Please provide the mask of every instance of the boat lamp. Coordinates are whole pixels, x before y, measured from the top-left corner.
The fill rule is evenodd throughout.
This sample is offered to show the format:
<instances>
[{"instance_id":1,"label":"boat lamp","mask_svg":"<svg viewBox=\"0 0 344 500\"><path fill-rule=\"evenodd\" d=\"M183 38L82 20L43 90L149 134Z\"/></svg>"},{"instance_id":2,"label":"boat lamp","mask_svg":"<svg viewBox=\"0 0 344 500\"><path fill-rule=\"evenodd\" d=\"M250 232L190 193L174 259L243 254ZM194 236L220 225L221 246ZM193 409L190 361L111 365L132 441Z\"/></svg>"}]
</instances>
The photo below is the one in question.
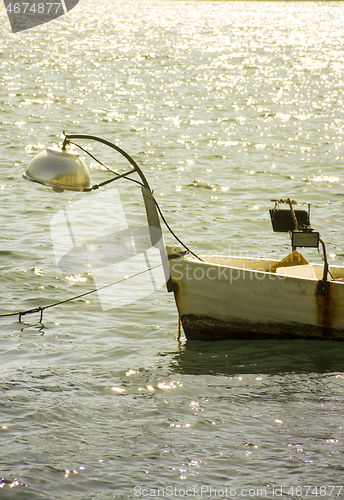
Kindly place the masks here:
<instances>
[{"instance_id":1,"label":"boat lamp","mask_svg":"<svg viewBox=\"0 0 344 500\"><path fill-rule=\"evenodd\" d=\"M319 232L311 230L312 231L299 230L295 230L291 232L291 241L292 247L298 247L317 248L319 247L320 237Z\"/></svg>"},{"instance_id":2,"label":"boat lamp","mask_svg":"<svg viewBox=\"0 0 344 500\"><path fill-rule=\"evenodd\" d=\"M87 166L77 152L67 151L66 148L55 148L48 148L32 159L28 166L26 171L22 176L27 180L39 183L45 186L50 187L57 192L61 192L65 190L78 191L83 191L91 186L91 181L89 171Z\"/></svg>"}]
</instances>

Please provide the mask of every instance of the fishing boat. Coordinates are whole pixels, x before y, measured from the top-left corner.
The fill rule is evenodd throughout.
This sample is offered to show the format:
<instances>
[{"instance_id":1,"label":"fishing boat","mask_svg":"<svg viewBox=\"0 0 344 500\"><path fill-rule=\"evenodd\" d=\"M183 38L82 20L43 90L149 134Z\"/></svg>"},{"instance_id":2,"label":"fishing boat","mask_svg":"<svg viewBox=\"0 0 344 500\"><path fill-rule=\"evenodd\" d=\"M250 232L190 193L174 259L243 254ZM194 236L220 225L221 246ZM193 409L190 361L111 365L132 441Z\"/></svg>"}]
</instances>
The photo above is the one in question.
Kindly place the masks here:
<instances>
[{"instance_id":1,"label":"fishing boat","mask_svg":"<svg viewBox=\"0 0 344 500\"><path fill-rule=\"evenodd\" d=\"M293 206L298 203L289 199L275 200L275 207L269 211L274 231L290 233L292 250L288 256L280 260L216 255L192 255L184 251L182 247L167 246L171 281L175 284L174 295L181 323L187 339L198 340L220 340L234 338L244 339L275 338L304 338L344 340L344 267L328 265L325 245L318 232L311 228L309 220L310 206L307 210L295 210ZM310 264L296 248L300 247L315 248L322 247L323 264ZM281 203L287 203L290 208L284 209L279 208Z\"/></svg>"}]
</instances>

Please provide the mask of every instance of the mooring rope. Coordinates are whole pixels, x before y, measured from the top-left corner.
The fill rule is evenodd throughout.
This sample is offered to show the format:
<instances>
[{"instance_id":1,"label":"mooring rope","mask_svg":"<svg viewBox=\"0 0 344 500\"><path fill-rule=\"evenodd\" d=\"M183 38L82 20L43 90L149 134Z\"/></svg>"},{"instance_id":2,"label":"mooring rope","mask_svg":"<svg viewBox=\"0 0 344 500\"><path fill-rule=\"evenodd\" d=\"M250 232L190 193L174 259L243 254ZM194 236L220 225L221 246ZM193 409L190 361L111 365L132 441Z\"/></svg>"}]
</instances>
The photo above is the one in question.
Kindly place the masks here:
<instances>
[{"instance_id":1,"label":"mooring rope","mask_svg":"<svg viewBox=\"0 0 344 500\"><path fill-rule=\"evenodd\" d=\"M0 314L0 318L1 317L19 316L19 322L21 322L21 317L27 314L31 314L33 313L40 312L40 323L42 323L43 315L43 310L60 305L64 303L69 302L108 287L122 282L135 277L144 273L152 270L162 265L162 263L156 265L134 274L130 276L127 276L121 279L106 285L97 288L80 294L67 299L50 304L45 306L41 306L34 308L26 310L9 313L4 314Z\"/></svg>"}]
</instances>

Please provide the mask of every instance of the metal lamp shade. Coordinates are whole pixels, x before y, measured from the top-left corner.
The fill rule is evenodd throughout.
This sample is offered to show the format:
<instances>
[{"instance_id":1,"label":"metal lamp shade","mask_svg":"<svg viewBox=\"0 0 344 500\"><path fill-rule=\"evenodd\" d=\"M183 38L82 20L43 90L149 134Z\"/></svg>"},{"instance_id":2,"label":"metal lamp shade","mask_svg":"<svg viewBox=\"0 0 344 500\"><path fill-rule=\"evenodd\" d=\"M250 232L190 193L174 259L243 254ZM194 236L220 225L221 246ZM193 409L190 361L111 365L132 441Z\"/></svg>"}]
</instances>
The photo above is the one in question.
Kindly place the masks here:
<instances>
[{"instance_id":1,"label":"metal lamp shade","mask_svg":"<svg viewBox=\"0 0 344 500\"><path fill-rule=\"evenodd\" d=\"M70 152L61 149L53 148L48 148L40 153L34 158L30 162L26 171L22 176L27 180L39 183L52 188L54 191L61 192L64 190L82 191L86 188L89 188L91 184L89 171L84 161L80 158L78 153Z\"/></svg>"}]
</instances>

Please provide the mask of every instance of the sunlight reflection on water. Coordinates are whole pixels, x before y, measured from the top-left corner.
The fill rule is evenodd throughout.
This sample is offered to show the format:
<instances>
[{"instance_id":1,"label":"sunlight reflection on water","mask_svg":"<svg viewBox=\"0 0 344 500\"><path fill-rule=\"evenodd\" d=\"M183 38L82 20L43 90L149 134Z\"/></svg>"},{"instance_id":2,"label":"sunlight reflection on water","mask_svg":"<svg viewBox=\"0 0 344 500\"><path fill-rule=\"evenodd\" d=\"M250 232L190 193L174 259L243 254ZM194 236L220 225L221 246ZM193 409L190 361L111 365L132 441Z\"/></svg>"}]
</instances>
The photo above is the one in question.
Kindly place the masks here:
<instances>
[{"instance_id":1,"label":"sunlight reflection on water","mask_svg":"<svg viewBox=\"0 0 344 500\"><path fill-rule=\"evenodd\" d=\"M4 12L0 11L1 67L0 93L2 234L0 243L2 312L53 303L94 287L91 276L58 272L48 226L55 213L82 198L80 193L58 195L20 180L29 160L48 145L61 143L61 133L91 133L114 142L132 154L144 171L172 228L194 251L282 257L290 247L285 235L273 235L268 217L271 198L289 197L312 204L312 223L321 232L335 265L343 263L343 86L344 60L342 47L344 18L341 2L287 2L232 2L142 1L116 2L83 0L68 15L35 29L12 36ZM0 425L2 444L0 479L1 498L91 498L130 498L135 484L148 488L202 485L244 487L275 485L340 484L342 477L343 352L342 344L290 342L208 344L176 341L177 315L172 296L161 290L129 307L103 312L95 295L45 312L43 328L33 316L20 323L14 318L1 321L0 388L2 395ZM143 203L132 185L119 184L131 224L141 224ZM124 169L126 162L101 146L85 145L112 168ZM105 179L101 168L93 166L92 175L97 182ZM112 218L103 205L104 223Z\"/></svg>"}]
</instances>

